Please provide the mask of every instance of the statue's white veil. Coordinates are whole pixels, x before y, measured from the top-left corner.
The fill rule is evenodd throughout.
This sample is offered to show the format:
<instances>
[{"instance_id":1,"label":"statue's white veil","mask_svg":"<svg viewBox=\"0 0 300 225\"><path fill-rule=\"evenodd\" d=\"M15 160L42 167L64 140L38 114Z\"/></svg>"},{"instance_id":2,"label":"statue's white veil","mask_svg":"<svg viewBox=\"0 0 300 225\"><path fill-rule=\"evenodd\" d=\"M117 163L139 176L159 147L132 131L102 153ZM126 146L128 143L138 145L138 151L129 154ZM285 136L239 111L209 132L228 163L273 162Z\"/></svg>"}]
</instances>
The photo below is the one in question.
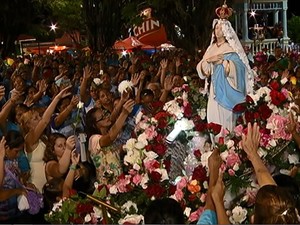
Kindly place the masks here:
<instances>
[{"instance_id":1,"label":"statue's white veil","mask_svg":"<svg viewBox=\"0 0 300 225\"><path fill-rule=\"evenodd\" d=\"M243 46L242 46L240 41L231 25L231 23L226 19L214 19L212 24L214 30L216 23L221 24L221 26L224 36L229 44L232 48L238 55L241 60L245 65L246 69L246 74L247 78L246 80L247 94L253 93L254 77L253 71L250 66L249 63L248 59L245 53ZM215 39L214 32L212 32L212 35L210 44L209 49L211 47Z\"/></svg>"}]
</instances>

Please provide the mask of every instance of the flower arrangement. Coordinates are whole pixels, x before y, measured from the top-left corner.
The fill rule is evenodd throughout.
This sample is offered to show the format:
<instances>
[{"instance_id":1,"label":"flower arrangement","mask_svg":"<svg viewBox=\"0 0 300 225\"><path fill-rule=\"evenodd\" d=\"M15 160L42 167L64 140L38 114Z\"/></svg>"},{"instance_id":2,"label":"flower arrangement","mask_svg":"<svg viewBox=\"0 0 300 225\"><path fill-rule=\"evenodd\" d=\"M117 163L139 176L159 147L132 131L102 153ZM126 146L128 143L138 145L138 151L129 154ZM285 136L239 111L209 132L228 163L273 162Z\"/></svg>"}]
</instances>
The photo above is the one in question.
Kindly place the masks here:
<instances>
[{"instance_id":1,"label":"flower arrangement","mask_svg":"<svg viewBox=\"0 0 300 225\"><path fill-rule=\"evenodd\" d=\"M225 205L231 224L249 223L249 216L253 208L258 185L253 173L252 167L240 145L242 135L247 133L247 122L256 122L260 125L261 140L259 148L259 154L268 166L271 172L288 171L291 167L299 162L299 157L289 134L285 131L286 118L293 104L293 99L288 90L287 83L279 79L278 75L274 72L271 81L268 86L257 89L254 94L247 96L245 103L239 105L234 109L240 113L237 125L233 131L229 132L217 124L207 123L206 118L206 110L207 94L200 90L195 91L191 86L187 84L172 91L175 98L156 110L152 117L143 113L139 113L136 118L136 125L134 134L123 147L126 153L124 157L123 173L118 178L116 182L105 186L97 185L95 195L104 199L109 203L121 209L121 213L111 217L112 222L121 224L128 223L138 224L143 222L143 214L149 202L157 198L172 197L182 205L186 219L186 223L196 223L204 208L208 185L208 158L212 152L213 145L220 149L220 154L223 161L221 168L224 172L225 184L227 188ZM171 173L174 168L173 153L169 150L175 148L176 142L184 143L184 152L178 152L183 158L179 173L174 178ZM181 131L175 139L175 143L167 144L166 139L170 133L178 125Z\"/></svg>"},{"instance_id":2,"label":"flower arrangement","mask_svg":"<svg viewBox=\"0 0 300 225\"><path fill-rule=\"evenodd\" d=\"M45 215L45 220L53 224L66 224L70 223L75 224L82 224L86 223L91 224L95 224L99 223L102 219L102 212L99 207L94 204L91 200L84 198L80 197L79 195L75 194L68 198L62 199L57 203L55 203L51 211Z\"/></svg>"}]
</instances>

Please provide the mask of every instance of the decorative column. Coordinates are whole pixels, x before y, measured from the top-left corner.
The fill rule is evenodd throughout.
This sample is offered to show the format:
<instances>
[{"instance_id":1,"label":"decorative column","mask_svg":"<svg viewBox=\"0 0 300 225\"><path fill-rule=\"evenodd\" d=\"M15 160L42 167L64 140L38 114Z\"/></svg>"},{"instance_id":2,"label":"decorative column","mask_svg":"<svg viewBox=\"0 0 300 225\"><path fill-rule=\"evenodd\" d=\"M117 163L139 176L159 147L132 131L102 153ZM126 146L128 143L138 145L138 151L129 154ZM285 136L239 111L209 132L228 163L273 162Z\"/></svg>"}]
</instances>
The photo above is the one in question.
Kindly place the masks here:
<instances>
[{"instance_id":1,"label":"decorative column","mask_svg":"<svg viewBox=\"0 0 300 225\"><path fill-rule=\"evenodd\" d=\"M242 33L242 38L244 41L248 41L249 40L248 33L248 28L249 30L248 25L248 4L249 3L245 2L243 4L243 15L242 22L243 20Z\"/></svg>"},{"instance_id":2,"label":"decorative column","mask_svg":"<svg viewBox=\"0 0 300 225\"><path fill-rule=\"evenodd\" d=\"M287 0L286 0L284 1L283 2L283 8L282 19L283 25L282 23L283 27L283 37L284 39L288 38L287 33L287 7L288 9L287 4Z\"/></svg>"},{"instance_id":3,"label":"decorative column","mask_svg":"<svg viewBox=\"0 0 300 225\"><path fill-rule=\"evenodd\" d=\"M278 14L279 14L278 10L277 10L273 12L273 25L278 24Z\"/></svg>"}]
</instances>

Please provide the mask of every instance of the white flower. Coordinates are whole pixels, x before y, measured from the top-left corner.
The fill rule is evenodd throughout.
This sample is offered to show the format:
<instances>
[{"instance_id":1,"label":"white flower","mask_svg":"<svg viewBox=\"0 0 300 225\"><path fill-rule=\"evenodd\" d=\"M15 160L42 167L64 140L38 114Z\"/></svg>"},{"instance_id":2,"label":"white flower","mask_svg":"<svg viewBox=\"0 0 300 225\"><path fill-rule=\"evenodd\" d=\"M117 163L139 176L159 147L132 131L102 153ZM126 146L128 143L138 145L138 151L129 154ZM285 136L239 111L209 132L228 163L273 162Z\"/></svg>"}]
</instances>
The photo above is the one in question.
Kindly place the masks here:
<instances>
[{"instance_id":1,"label":"white flower","mask_svg":"<svg viewBox=\"0 0 300 225\"><path fill-rule=\"evenodd\" d=\"M158 154L152 151L144 151L144 153L146 156L146 158L144 160L145 162L151 160L156 159L158 156Z\"/></svg>"},{"instance_id":2,"label":"white flower","mask_svg":"<svg viewBox=\"0 0 300 225\"><path fill-rule=\"evenodd\" d=\"M142 110L141 112L140 110L136 116L135 120L135 124L137 124L141 121L143 114Z\"/></svg>"},{"instance_id":3,"label":"white flower","mask_svg":"<svg viewBox=\"0 0 300 225\"><path fill-rule=\"evenodd\" d=\"M87 223L91 221L91 215L89 214L87 214L84 219L85 223Z\"/></svg>"},{"instance_id":4,"label":"white flower","mask_svg":"<svg viewBox=\"0 0 300 225\"><path fill-rule=\"evenodd\" d=\"M184 211L184 215L187 215L185 216L189 217L191 212L191 208L190 207L186 207Z\"/></svg>"},{"instance_id":5,"label":"white flower","mask_svg":"<svg viewBox=\"0 0 300 225\"><path fill-rule=\"evenodd\" d=\"M235 144L233 140L228 140L226 144L227 148L229 149L235 145L233 144Z\"/></svg>"},{"instance_id":6,"label":"white flower","mask_svg":"<svg viewBox=\"0 0 300 225\"><path fill-rule=\"evenodd\" d=\"M102 83L104 82L99 78L95 78L94 77L93 82L98 86Z\"/></svg>"},{"instance_id":7,"label":"white flower","mask_svg":"<svg viewBox=\"0 0 300 225\"><path fill-rule=\"evenodd\" d=\"M208 189L208 182L206 181L203 182L203 187L206 189Z\"/></svg>"},{"instance_id":8,"label":"white flower","mask_svg":"<svg viewBox=\"0 0 300 225\"><path fill-rule=\"evenodd\" d=\"M79 109L83 108L84 104L83 102L79 101L78 105L77 103L77 108Z\"/></svg>"},{"instance_id":9,"label":"white flower","mask_svg":"<svg viewBox=\"0 0 300 225\"><path fill-rule=\"evenodd\" d=\"M113 194L117 194L118 192L117 186L115 185L111 186L109 189L109 193Z\"/></svg>"},{"instance_id":10,"label":"white flower","mask_svg":"<svg viewBox=\"0 0 300 225\"><path fill-rule=\"evenodd\" d=\"M237 206L232 210L232 214L229 219L232 224L241 224L247 217L247 210L242 208L241 206Z\"/></svg>"},{"instance_id":11,"label":"white flower","mask_svg":"<svg viewBox=\"0 0 300 225\"><path fill-rule=\"evenodd\" d=\"M140 150L144 148L145 147L145 143L139 141L135 143L135 148Z\"/></svg>"},{"instance_id":12,"label":"white flower","mask_svg":"<svg viewBox=\"0 0 300 225\"><path fill-rule=\"evenodd\" d=\"M143 189L147 189L148 185L147 186L149 179L147 172L142 178L141 183L140 184Z\"/></svg>"},{"instance_id":13,"label":"white flower","mask_svg":"<svg viewBox=\"0 0 300 225\"><path fill-rule=\"evenodd\" d=\"M193 121L191 120L185 119L187 118L183 118L179 120L178 120L175 125L176 127L180 127L181 130L190 130L194 128L194 126L195 126Z\"/></svg>"},{"instance_id":14,"label":"white flower","mask_svg":"<svg viewBox=\"0 0 300 225\"><path fill-rule=\"evenodd\" d=\"M135 163L133 166L133 169L137 171L139 171L141 168L139 164Z\"/></svg>"},{"instance_id":15,"label":"white flower","mask_svg":"<svg viewBox=\"0 0 300 225\"><path fill-rule=\"evenodd\" d=\"M52 212L53 211L54 212L58 210L62 207L63 200L61 198L60 201L56 203L53 204Z\"/></svg>"},{"instance_id":16,"label":"white flower","mask_svg":"<svg viewBox=\"0 0 300 225\"><path fill-rule=\"evenodd\" d=\"M130 212L131 207L132 208L136 211L134 212L138 212L137 204L131 201L127 201L126 203L122 205L121 209L123 213Z\"/></svg>"},{"instance_id":17,"label":"white flower","mask_svg":"<svg viewBox=\"0 0 300 225\"><path fill-rule=\"evenodd\" d=\"M98 206L94 206L93 209L94 213L93 216L97 218L102 218L102 211Z\"/></svg>"},{"instance_id":18,"label":"white flower","mask_svg":"<svg viewBox=\"0 0 300 225\"><path fill-rule=\"evenodd\" d=\"M140 142L144 144L144 146L148 145L147 136L145 132L141 134L138 136L138 142Z\"/></svg>"},{"instance_id":19,"label":"white flower","mask_svg":"<svg viewBox=\"0 0 300 225\"><path fill-rule=\"evenodd\" d=\"M132 82L127 80L123 80L122 83L121 81L118 87L118 90L121 95L125 90L126 92L128 88L131 89L132 89L133 85L133 84Z\"/></svg>"},{"instance_id":20,"label":"white flower","mask_svg":"<svg viewBox=\"0 0 300 225\"><path fill-rule=\"evenodd\" d=\"M233 170L236 171L240 170L239 169L239 167L238 163L235 163L234 167L233 165Z\"/></svg>"},{"instance_id":21,"label":"white flower","mask_svg":"<svg viewBox=\"0 0 300 225\"><path fill-rule=\"evenodd\" d=\"M203 167L208 168L208 159L209 157L212 153L212 151L208 152L204 152L201 156L201 163Z\"/></svg>"},{"instance_id":22,"label":"white flower","mask_svg":"<svg viewBox=\"0 0 300 225\"><path fill-rule=\"evenodd\" d=\"M145 220L144 219L143 215L134 214L132 215L126 215L125 218L119 220L118 223L119 224L144 224L140 222Z\"/></svg>"},{"instance_id":23,"label":"white flower","mask_svg":"<svg viewBox=\"0 0 300 225\"><path fill-rule=\"evenodd\" d=\"M289 154L288 157L289 163L291 164L295 164L299 163L299 156L296 154L291 154L293 155Z\"/></svg>"},{"instance_id":24,"label":"white flower","mask_svg":"<svg viewBox=\"0 0 300 225\"><path fill-rule=\"evenodd\" d=\"M280 80L282 81L280 81L283 86L288 80L286 77L282 79Z\"/></svg>"},{"instance_id":25,"label":"white flower","mask_svg":"<svg viewBox=\"0 0 300 225\"><path fill-rule=\"evenodd\" d=\"M159 173L160 175L161 173L161 181L168 180L169 179L168 175L168 171L167 173L166 169L162 169L158 168L154 170Z\"/></svg>"},{"instance_id":26,"label":"white flower","mask_svg":"<svg viewBox=\"0 0 300 225\"><path fill-rule=\"evenodd\" d=\"M197 110L198 114L201 118L203 121L206 117L206 110L207 109L203 108L199 110Z\"/></svg>"},{"instance_id":27,"label":"white flower","mask_svg":"<svg viewBox=\"0 0 300 225\"><path fill-rule=\"evenodd\" d=\"M134 149L135 145L137 141L135 138L132 138L128 139L126 143L123 147L124 150L130 150Z\"/></svg>"},{"instance_id":28,"label":"white flower","mask_svg":"<svg viewBox=\"0 0 300 225\"><path fill-rule=\"evenodd\" d=\"M131 164L129 165L134 165L136 163L142 162L141 161L140 151L135 149L130 149L132 150L128 150L127 153L124 158L124 164L126 165Z\"/></svg>"},{"instance_id":29,"label":"white flower","mask_svg":"<svg viewBox=\"0 0 300 225\"><path fill-rule=\"evenodd\" d=\"M228 156L229 155L228 150L223 151L225 152L220 153L220 157L221 157L223 161L227 161L226 160Z\"/></svg>"}]
</instances>

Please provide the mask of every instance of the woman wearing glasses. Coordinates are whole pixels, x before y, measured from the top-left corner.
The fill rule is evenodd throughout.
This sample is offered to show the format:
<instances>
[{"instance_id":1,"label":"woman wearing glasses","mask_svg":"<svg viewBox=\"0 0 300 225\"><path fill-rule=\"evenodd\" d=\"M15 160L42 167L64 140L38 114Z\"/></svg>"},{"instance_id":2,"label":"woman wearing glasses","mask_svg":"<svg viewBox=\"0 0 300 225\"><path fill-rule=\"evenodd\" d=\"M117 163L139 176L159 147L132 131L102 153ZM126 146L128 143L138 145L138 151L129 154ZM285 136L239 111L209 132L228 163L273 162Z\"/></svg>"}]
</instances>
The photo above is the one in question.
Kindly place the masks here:
<instances>
[{"instance_id":1,"label":"woman wearing glasses","mask_svg":"<svg viewBox=\"0 0 300 225\"><path fill-rule=\"evenodd\" d=\"M114 141L122 130L125 121L132 110L134 105L134 100L131 99L126 101L122 108L121 112L115 121L115 124L110 118L110 114L107 110L96 108L91 109L88 113L86 117L86 132L89 139L89 143L88 147L90 154L91 158L96 169L96 173L97 181L102 184L106 184L111 182L117 177L121 174L120 149L114 145Z\"/></svg>"}]
</instances>

